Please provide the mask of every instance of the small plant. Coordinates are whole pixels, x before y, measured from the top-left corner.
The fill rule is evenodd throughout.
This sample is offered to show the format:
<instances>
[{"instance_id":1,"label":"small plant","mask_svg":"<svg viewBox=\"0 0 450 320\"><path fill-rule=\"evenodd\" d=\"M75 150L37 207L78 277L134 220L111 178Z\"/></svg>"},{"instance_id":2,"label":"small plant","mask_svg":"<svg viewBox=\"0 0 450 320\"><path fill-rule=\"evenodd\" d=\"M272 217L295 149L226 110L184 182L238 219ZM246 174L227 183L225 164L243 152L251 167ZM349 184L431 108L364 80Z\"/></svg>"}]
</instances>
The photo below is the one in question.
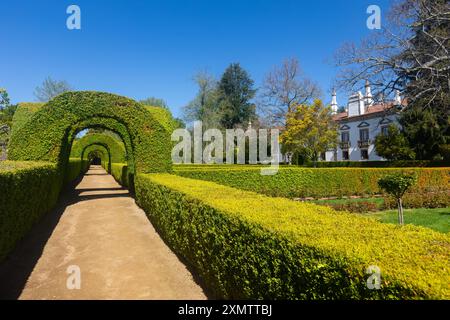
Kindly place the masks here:
<instances>
[{"instance_id":1,"label":"small plant","mask_svg":"<svg viewBox=\"0 0 450 320\"><path fill-rule=\"evenodd\" d=\"M411 174L395 173L397 174L391 174L379 179L378 183L379 187L395 198L397 202L399 223L400 225L404 225L403 212L402 197L409 188L415 184L417 180L417 175Z\"/></svg>"}]
</instances>

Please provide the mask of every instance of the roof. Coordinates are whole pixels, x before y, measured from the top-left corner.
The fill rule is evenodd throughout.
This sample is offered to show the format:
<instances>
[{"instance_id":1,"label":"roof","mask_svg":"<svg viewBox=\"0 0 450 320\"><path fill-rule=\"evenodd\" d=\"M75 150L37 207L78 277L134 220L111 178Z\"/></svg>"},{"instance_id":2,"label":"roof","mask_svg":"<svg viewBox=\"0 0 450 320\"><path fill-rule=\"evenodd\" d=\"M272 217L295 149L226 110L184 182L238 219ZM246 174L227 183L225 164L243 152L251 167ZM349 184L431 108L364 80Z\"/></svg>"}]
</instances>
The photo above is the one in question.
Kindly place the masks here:
<instances>
[{"instance_id":1,"label":"roof","mask_svg":"<svg viewBox=\"0 0 450 320\"><path fill-rule=\"evenodd\" d=\"M348 111L344 112L343 112L333 115L333 120L336 121L351 120L359 118L364 118L378 116L379 114L387 112L395 106L395 104L392 100L391 102L383 103L379 103L372 105L366 106L365 114L348 117ZM402 100L402 106L406 106L406 100Z\"/></svg>"}]
</instances>

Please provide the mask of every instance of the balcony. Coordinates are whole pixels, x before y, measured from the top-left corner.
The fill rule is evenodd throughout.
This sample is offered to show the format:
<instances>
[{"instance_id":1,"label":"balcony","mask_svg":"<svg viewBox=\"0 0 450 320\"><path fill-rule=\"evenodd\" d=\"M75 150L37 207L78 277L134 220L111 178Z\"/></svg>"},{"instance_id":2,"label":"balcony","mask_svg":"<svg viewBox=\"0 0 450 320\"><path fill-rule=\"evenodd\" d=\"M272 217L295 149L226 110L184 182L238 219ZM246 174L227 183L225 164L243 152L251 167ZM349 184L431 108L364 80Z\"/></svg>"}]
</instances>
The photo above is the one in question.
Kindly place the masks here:
<instances>
[{"instance_id":1,"label":"balcony","mask_svg":"<svg viewBox=\"0 0 450 320\"><path fill-rule=\"evenodd\" d=\"M350 142L351 141L347 141L343 142L340 142L339 145L341 149L349 149L351 145Z\"/></svg>"},{"instance_id":2,"label":"balcony","mask_svg":"<svg viewBox=\"0 0 450 320\"><path fill-rule=\"evenodd\" d=\"M358 146L360 149L363 148L367 148L371 145L371 141L369 140L359 140L358 142Z\"/></svg>"}]
</instances>

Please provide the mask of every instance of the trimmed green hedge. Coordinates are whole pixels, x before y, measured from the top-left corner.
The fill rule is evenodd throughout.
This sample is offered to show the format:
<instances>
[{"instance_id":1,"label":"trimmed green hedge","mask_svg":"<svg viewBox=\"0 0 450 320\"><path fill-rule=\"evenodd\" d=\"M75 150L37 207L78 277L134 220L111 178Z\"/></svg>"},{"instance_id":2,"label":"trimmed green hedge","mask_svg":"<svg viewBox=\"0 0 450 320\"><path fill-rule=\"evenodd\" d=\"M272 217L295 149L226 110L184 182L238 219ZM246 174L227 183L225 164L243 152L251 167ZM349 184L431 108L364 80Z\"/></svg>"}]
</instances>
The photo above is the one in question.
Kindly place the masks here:
<instances>
[{"instance_id":1,"label":"trimmed green hedge","mask_svg":"<svg viewBox=\"0 0 450 320\"><path fill-rule=\"evenodd\" d=\"M415 188L420 189L449 186L450 168L322 168L304 168L280 167L279 172L272 176L264 176L260 174L260 168L246 166L241 169L237 166L223 166L222 168L205 166L174 166L176 174L185 177L211 181L245 190L258 192L271 196L278 196L292 198L301 197L318 197L364 195L369 195L381 193L377 182L380 177L396 172L415 172L418 177L418 183Z\"/></svg>"},{"instance_id":2,"label":"trimmed green hedge","mask_svg":"<svg viewBox=\"0 0 450 320\"><path fill-rule=\"evenodd\" d=\"M43 215L52 209L56 203L63 183L68 183L76 178L87 169L88 163L87 161L82 162L76 159L71 159L67 166L67 170L63 176L59 170L57 164L48 162L16 161L0 161L0 261L13 249L17 241L21 239L30 229L35 222Z\"/></svg>"},{"instance_id":3,"label":"trimmed green hedge","mask_svg":"<svg viewBox=\"0 0 450 320\"><path fill-rule=\"evenodd\" d=\"M123 163L112 163L111 166L111 174L119 184L125 187L127 187L133 190L134 182L134 178L133 173L129 172L127 164Z\"/></svg>"},{"instance_id":4,"label":"trimmed green hedge","mask_svg":"<svg viewBox=\"0 0 450 320\"><path fill-rule=\"evenodd\" d=\"M73 158L85 158L81 160L87 159L88 154L85 149L93 145L101 145L105 147L109 152L111 157L111 161L119 163L125 162L127 160L125 148L124 143L106 134L96 133L87 134L81 138L74 141L72 147L70 157Z\"/></svg>"},{"instance_id":5,"label":"trimmed green hedge","mask_svg":"<svg viewBox=\"0 0 450 320\"><path fill-rule=\"evenodd\" d=\"M190 264L217 298L240 299L449 299L450 263L450 238L426 228L383 224L368 218L337 212L329 208L280 198L273 198L212 183L165 174L139 174L136 179L136 198L167 243ZM381 271L381 289L369 290L366 285L369 275L365 273L368 266L377 265Z\"/></svg>"},{"instance_id":6,"label":"trimmed green hedge","mask_svg":"<svg viewBox=\"0 0 450 320\"><path fill-rule=\"evenodd\" d=\"M57 200L61 186L61 176L55 164L44 162L21 162L5 161L0 163L0 261L13 249L17 241L21 239L29 230L34 223L45 213L52 209Z\"/></svg>"},{"instance_id":7,"label":"trimmed green hedge","mask_svg":"<svg viewBox=\"0 0 450 320\"><path fill-rule=\"evenodd\" d=\"M439 161L417 160L400 160L398 161L326 161L320 161L315 164L317 168L347 167L379 168L419 167L450 167L450 161ZM312 167L314 166L311 162L306 166Z\"/></svg>"},{"instance_id":8,"label":"trimmed green hedge","mask_svg":"<svg viewBox=\"0 0 450 320\"><path fill-rule=\"evenodd\" d=\"M113 94L98 92L85 91L83 92L66 92L56 97L34 112L29 120L17 130L13 128L9 148L8 158L12 160L45 160L65 165L69 157L71 144L77 132L88 127L98 127L110 130L119 134L132 152L133 172L166 172L171 171L171 145L170 133L145 107L133 100Z\"/></svg>"}]
</instances>

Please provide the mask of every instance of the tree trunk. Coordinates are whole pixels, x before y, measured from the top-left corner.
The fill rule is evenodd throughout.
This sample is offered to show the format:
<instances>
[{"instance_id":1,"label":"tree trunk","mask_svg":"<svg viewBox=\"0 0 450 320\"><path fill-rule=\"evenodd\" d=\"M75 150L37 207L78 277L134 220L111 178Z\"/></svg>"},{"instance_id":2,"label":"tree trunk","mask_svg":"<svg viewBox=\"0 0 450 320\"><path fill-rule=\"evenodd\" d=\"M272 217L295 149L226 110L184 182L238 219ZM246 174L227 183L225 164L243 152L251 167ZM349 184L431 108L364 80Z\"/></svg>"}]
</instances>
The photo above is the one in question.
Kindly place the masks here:
<instances>
[{"instance_id":1,"label":"tree trunk","mask_svg":"<svg viewBox=\"0 0 450 320\"><path fill-rule=\"evenodd\" d=\"M404 224L403 213L402 199L400 197L397 201L398 205L398 216L399 224L402 225Z\"/></svg>"}]
</instances>

